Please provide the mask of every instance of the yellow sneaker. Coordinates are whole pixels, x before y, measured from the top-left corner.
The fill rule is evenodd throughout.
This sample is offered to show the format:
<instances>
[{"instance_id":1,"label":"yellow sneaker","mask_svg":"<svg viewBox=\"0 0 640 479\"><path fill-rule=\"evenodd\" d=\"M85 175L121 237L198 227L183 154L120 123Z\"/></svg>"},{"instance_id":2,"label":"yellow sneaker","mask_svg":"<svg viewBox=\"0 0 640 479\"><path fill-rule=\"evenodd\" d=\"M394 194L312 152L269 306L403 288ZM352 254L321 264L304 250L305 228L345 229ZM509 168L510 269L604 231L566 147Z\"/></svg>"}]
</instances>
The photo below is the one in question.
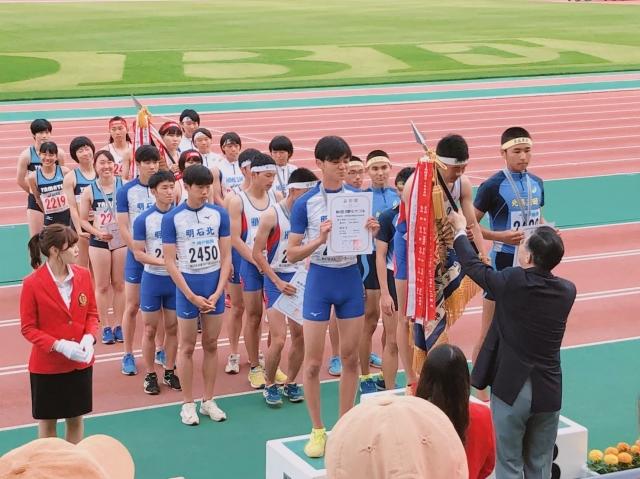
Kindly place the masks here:
<instances>
[{"instance_id":1,"label":"yellow sneaker","mask_svg":"<svg viewBox=\"0 0 640 479\"><path fill-rule=\"evenodd\" d=\"M286 374L282 372L280 368L278 368L275 375L275 382L276 384L283 385L287 383L288 379L287 375Z\"/></svg>"},{"instance_id":2,"label":"yellow sneaker","mask_svg":"<svg viewBox=\"0 0 640 479\"><path fill-rule=\"evenodd\" d=\"M325 427L320 429L312 429L309 440L305 446L304 451L307 456L311 458L318 458L324 456L325 449L327 437L326 431Z\"/></svg>"},{"instance_id":3,"label":"yellow sneaker","mask_svg":"<svg viewBox=\"0 0 640 479\"><path fill-rule=\"evenodd\" d=\"M257 366L249 370L248 379L252 388L257 389L261 389L265 387L265 377L263 368L261 366Z\"/></svg>"}]
</instances>

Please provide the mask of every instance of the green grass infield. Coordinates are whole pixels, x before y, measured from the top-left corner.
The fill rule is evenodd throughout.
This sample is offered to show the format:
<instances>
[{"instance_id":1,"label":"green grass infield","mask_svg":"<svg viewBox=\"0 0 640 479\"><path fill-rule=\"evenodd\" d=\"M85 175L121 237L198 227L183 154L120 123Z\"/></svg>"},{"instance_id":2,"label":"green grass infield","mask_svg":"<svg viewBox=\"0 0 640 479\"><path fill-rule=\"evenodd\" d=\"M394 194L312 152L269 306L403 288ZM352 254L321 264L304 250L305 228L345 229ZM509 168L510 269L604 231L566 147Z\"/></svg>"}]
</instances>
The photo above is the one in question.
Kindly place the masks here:
<instances>
[{"instance_id":1,"label":"green grass infield","mask_svg":"<svg viewBox=\"0 0 640 479\"><path fill-rule=\"evenodd\" d=\"M326 0L270 1L254 0L233 2L225 1L208 2L176 1L107 1L47 3L0 3L3 33L0 37L0 100L159 93L175 93L387 83L563 73L640 69L640 7L619 2L598 3L531 0L451 0L446 2L432 0L383 2Z\"/></svg>"}]
</instances>

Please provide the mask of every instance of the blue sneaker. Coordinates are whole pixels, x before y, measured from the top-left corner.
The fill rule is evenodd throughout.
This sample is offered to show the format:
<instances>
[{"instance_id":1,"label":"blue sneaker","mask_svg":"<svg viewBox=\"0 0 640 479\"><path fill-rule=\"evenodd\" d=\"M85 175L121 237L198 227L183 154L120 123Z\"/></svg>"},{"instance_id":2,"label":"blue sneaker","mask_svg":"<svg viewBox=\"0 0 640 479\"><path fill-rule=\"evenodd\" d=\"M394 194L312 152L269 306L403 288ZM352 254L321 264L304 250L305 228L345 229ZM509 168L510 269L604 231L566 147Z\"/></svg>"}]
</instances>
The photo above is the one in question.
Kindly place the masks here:
<instances>
[{"instance_id":1,"label":"blue sneaker","mask_svg":"<svg viewBox=\"0 0 640 479\"><path fill-rule=\"evenodd\" d=\"M375 383L377 391L383 391L387 389L386 384L384 379L381 374L380 376L379 376L375 379ZM398 389L400 385L396 384L395 383L394 389Z\"/></svg>"},{"instance_id":2,"label":"blue sneaker","mask_svg":"<svg viewBox=\"0 0 640 479\"><path fill-rule=\"evenodd\" d=\"M265 387L263 391L263 396L268 406L275 407L280 407L283 403L279 387L275 384L272 385Z\"/></svg>"},{"instance_id":3,"label":"blue sneaker","mask_svg":"<svg viewBox=\"0 0 640 479\"><path fill-rule=\"evenodd\" d=\"M298 384L294 383L289 383L284 386L283 393L285 397L287 397L290 402L295 403L304 401L304 396L302 388Z\"/></svg>"},{"instance_id":4,"label":"blue sneaker","mask_svg":"<svg viewBox=\"0 0 640 479\"><path fill-rule=\"evenodd\" d=\"M155 364L160 365L166 368L166 354L164 350L158 350L157 352L156 350L154 362Z\"/></svg>"},{"instance_id":5,"label":"blue sneaker","mask_svg":"<svg viewBox=\"0 0 640 479\"><path fill-rule=\"evenodd\" d=\"M122 359L122 366L121 370L122 374L130 376L137 374L137 369L134 356L130 353L125 353Z\"/></svg>"},{"instance_id":6,"label":"blue sneaker","mask_svg":"<svg viewBox=\"0 0 640 479\"><path fill-rule=\"evenodd\" d=\"M113 331L111 327L105 327L104 329L103 327L102 338L102 343L105 344L110 345L115 343L115 339Z\"/></svg>"},{"instance_id":7,"label":"blue sneaker","mask_svg":"<svg viewBox=\"0 0 640 479\"><path fill-rule=\"evenodd\" d=\"M371 375L364 377L361 376L360 385L360 393L363 394L373 393L377 392L376 384L373 378Z\"/></svg>"},{"instance_id":8,"label":"blue sneaker","mask_svg":"<svg viewBox=\"0 0 640 479\"><path fill-rule=\"evenodd\" d=\"M116 342L121 343L125 342L124 341L122 327L119 325L114 328L113 332L114 336Z\"/></svg>"},{"instance_id":9,"label":"blue sneaker","mask_svg":"<svg viewBox=\"0 0 640 479\"><path fill-rule=\"evenodd\" d=\"M342 368L341 360L339 356L332 356L329 360L328 373L333 376L341 376Z\"/></svg>"},{"instance_id":10,"label":"blue sneaker","mask_svg":"<svg viewBox=\"0 0 640 479\"><path fill-rule=\"evenodd\" d=\"M369 362L370 366L379 369L383 368L382 367L382 358L375 353L373 351L370 355L370 359Z\"/></svg>"}]
</instances>

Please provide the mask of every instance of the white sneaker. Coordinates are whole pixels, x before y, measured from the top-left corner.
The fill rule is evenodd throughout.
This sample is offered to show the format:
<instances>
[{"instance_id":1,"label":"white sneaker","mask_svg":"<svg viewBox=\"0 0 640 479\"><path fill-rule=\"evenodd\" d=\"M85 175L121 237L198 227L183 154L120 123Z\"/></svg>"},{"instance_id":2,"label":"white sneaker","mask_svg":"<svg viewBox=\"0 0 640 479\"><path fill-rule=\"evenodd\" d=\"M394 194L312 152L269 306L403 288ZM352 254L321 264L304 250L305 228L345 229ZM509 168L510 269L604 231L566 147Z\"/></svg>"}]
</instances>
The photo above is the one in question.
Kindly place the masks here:
<instances>
[{"instance_id":1,"label":"white sneaker","mask_svg":"<svg viewBox=\"0 0 640 479\"><path fill-rule=\"evenodd\" d=\"M180 414L181 418L183 424L190 425L199 425L199 419L198 415L196 411L196 406L194 402L188 403L183 403Z\"/></svg>"},{"instance_id":2,"label":"white sneaker","mask_svg":"<svg viewBox=\"0 0 640 479\"><path fill-rule=\"evenodd\" d=\"M219 408L214 400L210 399L211 400L203 401L201 402L200 411L201 414L207 415L213 420L217 422L223 421L227 419L226 413Z\"/></svg>"},{"instance_id":3,"label":"white sneaker","mask_svg":"<svg viewBox=\"0 0 640 479\"><path fill-rule=\"evenodd\" d=\"M238 374L240 369L240 355L238 354L230 354L228 357L228 361L225 367L225 373L230 374Z\"/></svg>"}]
</instances>

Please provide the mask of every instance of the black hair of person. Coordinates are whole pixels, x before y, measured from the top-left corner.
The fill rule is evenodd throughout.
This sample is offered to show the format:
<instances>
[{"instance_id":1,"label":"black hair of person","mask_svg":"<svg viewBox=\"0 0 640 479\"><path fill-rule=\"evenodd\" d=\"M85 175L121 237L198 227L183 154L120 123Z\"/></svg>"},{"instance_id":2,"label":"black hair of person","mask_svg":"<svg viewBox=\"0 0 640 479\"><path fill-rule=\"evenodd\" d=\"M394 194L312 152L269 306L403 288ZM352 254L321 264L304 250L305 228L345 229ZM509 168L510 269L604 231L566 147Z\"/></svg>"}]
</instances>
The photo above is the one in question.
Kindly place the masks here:
<instances>
[{"instance_id":1,"label":"black hair of person","mask_svg":"<svg viewBox=\"0 0 640 479\"><path fill-rule=\"evenodd\" d=\"M158 149L156 146L147 144L148 145L143 145L138 148L135 153L135 161L139 163L148 161L159 162L160 160L160 154Z\"/></svg>"},{"instance_id":2,"label":"black hair of person","mask_svg":"<svg viewBox=\"0 0 640 479\"><path fill-rule=\"evenodd\" d=\"M362 163L364 166L364 163L362 159L360 157L352 155L350 159L350 162L353 161Z\"/></svg>"},{"instance_id":3,"label":"black hair of person","mask_svg":"<svg viewBox=\"0 0 640 479\"><path fill-rule=\"evenodd\" d=\"M198 124L200 124L200 117L198 113L195 110L191 109L184 109L181 114L178 121L182 122L185 118L189 118L190 119L194 122Z\"/></svg>"},{"instance_id":4,"label":"black hair of person","mask_svg":"<svg viewBox=\"0 0 640 479\"><path fill-rule=\"evenodd\" d=\"M46 141L40 145L39 152L42 153L48 153L57 155L58 153L58 148L56 143L52 141Z\"/></svg>"},{"instance_id":5,"label":"black hair of person","mask_svg":"<svg viewBox=\"0 0 640 479\"><path fill-rule=\"evenodd\" d=\"M52 132L52 125L48 120L44 119L36 119L31 122L30 127L31 134L35 136L37 133L44 132Z\"/></svg>"},{"instance_id":6,"label":"black hair of person","mask_svg":"<svg viewBox=\"0 0 640 479\"><path fill-rule=\"evenodd\" d=\"M503 132L501 138L501 144L505 144L507 142L516 138L531 138L530 133L525 129L521 127L510 127Z\"/></svg>"},{"instance_id":7,"label":"black hair of person","mask_svg":"<svg viewBox=\"0 0 640 479\"><path fill-rule=\"evenodd\" d=\"M155 189L160 183L165 182L175 183L175 177L173 173L165 170L162 170L155 173L149 178L148 185L149 189Z\"/></svg>"},{"instance_id":8,"label":"black hair of person","mask_svg":"<svg viewBox=\"0 0 640 479\"><path fill-rule=\"evenodd\" d=\"M258 150L253 148L247 148L240 153L238 157L238 162L241 166L245 161L252 161L254 157L262 153Z\"/></svg>"},{"instance_id":9,"label":"black hair of person","mask_svg":"<svg viewBox=\"0 0 640 479\"><path fill-rule=\"evenodd\" d=\"M186 168L183 173L183 183L190 186L194 185L201 186L211 185L213 182L213 176L210 170L205 165L192 165Z\"/></svg>"},{"instance_id":10,"label":"black hair of person","mask_svg":"<svg viewBox=\"0 0 640 479\"><path fill-rule=\"evenodd\" d=\"M470 377L466 358L461 349L454 345L448 344L442 344L433 348L429 353L423 365L416 392L416 396L429 401L443 411L451 421L463 444L464 444L469 423L469 411Z\"/></svg>"},{"instance_id":11,"label":"black hair of person","mask_svg":"<svg viewBox=\"0 0 640 479\"><path fill-rule=\"evenodd\" d=\"M220 141L219 143L221 148L222 147L228 143L233 143L237 144L241 147L242 145L240 137L236 132L226 132L221 136Z\"/></svg>"},{"instance_id":12,"label":"black hair of person","mask_svg":"<svg viewBox=\"0 0 640 479\"><path fill-rule=\"evenodd\" d=\"M291 157L293 154L293 145L291 140L286 136L282 135L274 136L269 145L269 152L280 151L286 151Z\"/></svg>"},{"instance_id":13,"label":"black hair of person","mask_svg":"<svg viewBox=\"0 0 640 479\"><path fill-rule=\"evenodd\" d=\"M77 152L80 148L87 146L92 150L92 156L95 152L95 146L93 142L89 138L85 136L80 136L74 138L71 142L69 147L70 155L75 162L78 163Z\"/></svg>"},{"instance_id":14,"label":"black hair of person","mask_svg":"<svg viewBox=\"0 0 640 479\"><path fill-rule=\"evenodd\" d=\"M192 138L196 136L199 133L201 133L208 137L210 139L214 138L213 137L211 132L207 128L201 127L200 127L193 132Z\"/></svg>"},{"instance_id":15,"label":"black hair of person","mask_svg":"<svg viewBox=\"0 0 640 479\"><path fill-rule=\"evenodd\" d=\"M251 161L251 168L256 167L270 165L277 165L273 159L270 155L260 152L254 156Z\"/></svg>"},{"instance_id":16,"label":"black hair of person","mask_svg":"<svg viewBox=\"0 0 640 479\"><path fill-rule=\"evenodd\" d=\"M389 158L389 157L388 153L383 150L374 150L367 154L366 159L366 161L368 161L372 158L381 156L384 157Z\"/></svg>"},{"instance_id":17,"label":"black hair of person","mask_svg":"<svg viewBox=\"0 0 640 479\"><path fill-rule=\"evenodd\" d=\"M347 142L342 138L338 136L325 136L319 140L314 149L314 155L317 160L322 161L328 161L333 162L338 161L344 157L351 158L352 152Z\"/></svg>"},{"instance_id":18,"label":"black hair of person","mask_svg":"<svg viewBox=\"0 0 640 479\"><path fill-rule=\"evenodd\" d=\"M461 135L455 134L449 134L439 140L436 149L436 154L443 157L454 158L461 162L466 162L469 158L469 150L467 142Z\"/></svg>"},{"instance_id":19,"label":"black hair of person","mask_svg":"<svg viewBox=\"0 0 640 479\"><path fill-rule=\"evenodd\" d=\"M395 178L395 183L396 185L400 182L407 184L406 183L410 176L414 173L415 169L415 167L403 167L397 174Z\"/></svg>"},{"instance_id":20,"label":"black hair of person","mask_svg":"<svg viewBox=\"0 0 640 479\"><path fill-rule=\"evenodd\" d=\"M123 121L126 125L126 121L123 117L119 116L113 116L109 121L109 123L116 121ZM130 136L128 132L127 132L125 137L125 141L129 143L133 142L132 141ZM109 134L109 143L113 143L114 141L113 137Z\"/></svg>"},{"instance_id":21,"label":"black hair of person","mask_svg":"<svg viewBox=\"0 0 640 479\"><path fill-rule=\"evenodd\" d=\"M42 231L30 238L28 245L28 249L30 257L31 268L36 269L43 264L42 255L48 258L50 248L55 247L60 250L68 249L77 243L78 239L77 232L73 228L57 223L55 223L44 227Z\"/></svg>"},{"instance_id":22,"label":"black hair of person","mask_svg":"<svg viewBox=\"0 0 640 479\"><path fill-rule=\"evenodd\" d=\"M310 170L306 168L298 168L292 172L288 180L288 184L295 183L303 183L315 181L319 181L318 180L317 176Z\"/></svg>"},{"instance_id":23,"label":"black hair of person","mask_svg":"<svg viewBox=\"0 0 640 479\"><path fill-rule=\"evenodd\" d=\"M94 157L93 162L94 170L98 157L102 156L106 157L110 162L115 163L115 159L110 151L106 150L98 150L98 151L94 153ZM99 176L99 175L96 170L96 175Z\"/></svg>"},{"instance_id":24,"label":"black hair of person","mask_svg":"<svg viewBox=\"0 0 640 479\"><path fill-rule=\"evenodd\" d=\"M176 124L172 122L167 122L161 126L158 132L162 136L169 135L173 135L182 136L183 134L182 128Z\"/></svg>"},{"instance_id":25,"label":"black hair of person","mask_svg":"<svg viewBox=\"0 0 640 479\"><path fill-rule=\"evenodd\" d=\"M179 157L178 164L179 169L181 172L185 170L185 166L187 158L194 158L199 164L203 164L203 159L201 155L197 150L193 149L189 149L182 152Z\"/></svg>"},{"instance_id":26,"label":"black hair of person","mask_svg":"<svg viewBox=\"0 0 640 479\"><path fill-rule=\"evenodd\" d=\"M553 270L562 260L564 253L564 245L561 237L552 227L546 226L541 226L534 231L527 241L526 246L527 250L531 253L533 264L538 267L544 270L549 271Z\"/></svg>"}]
</instances>

